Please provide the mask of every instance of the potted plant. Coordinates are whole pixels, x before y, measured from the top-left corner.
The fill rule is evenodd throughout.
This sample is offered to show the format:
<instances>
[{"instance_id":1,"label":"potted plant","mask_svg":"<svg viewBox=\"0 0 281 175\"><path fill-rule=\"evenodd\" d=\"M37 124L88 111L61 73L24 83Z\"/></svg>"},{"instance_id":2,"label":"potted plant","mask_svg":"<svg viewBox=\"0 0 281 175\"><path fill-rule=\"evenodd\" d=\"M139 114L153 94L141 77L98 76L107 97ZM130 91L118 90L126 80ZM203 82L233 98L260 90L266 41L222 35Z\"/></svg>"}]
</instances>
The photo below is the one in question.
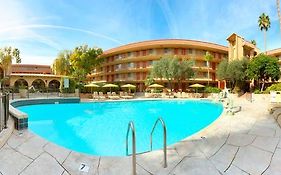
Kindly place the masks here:
<instances>
[{"instance_id":1,"label":"potted plant","mask_svg":"<svg viewBox=\"0 0 281 175\"><path fill-rule=\"evenodd\" d=\"M27 86L23 85L20 85L19 88L19 92L20 98L26 98L27 96Z\"/></svg>"}]
</instances>

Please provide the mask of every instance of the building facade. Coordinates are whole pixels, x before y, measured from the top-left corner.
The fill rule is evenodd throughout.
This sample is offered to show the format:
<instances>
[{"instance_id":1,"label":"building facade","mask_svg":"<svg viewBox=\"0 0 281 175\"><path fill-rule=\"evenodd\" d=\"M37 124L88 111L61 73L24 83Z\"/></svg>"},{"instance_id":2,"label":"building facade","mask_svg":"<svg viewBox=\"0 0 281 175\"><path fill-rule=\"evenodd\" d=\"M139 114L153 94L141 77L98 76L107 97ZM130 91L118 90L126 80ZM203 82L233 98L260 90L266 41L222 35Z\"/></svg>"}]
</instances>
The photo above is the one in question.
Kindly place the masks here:
<instances>
[{"instance_id":1,"label":"building facade","mask_svg":"<svg viewBox=\"0 0 281 175\"><path fill-rule=\"evenodd\" d=\"M281 68L281 48L277 48L279 49L275 49L273 50L267 51L267 55L272 56L278 58L279 64Z\"/></svg>"},{"instance_id":2,"label":"building facade","mask_svg":"<svg viewBox=\"0 0 281 175\"><path fill-rule=\"evenodd\" d=\"M223 59L228 57L228 47L212 43L190 40L167 39L165 40L154 40L135 43L122 46L105 51L102 56L105 59L103 64L98 68L88 77L90 81L106 81L104 82L123 84L130 83L136 85L139 92L145 90L145 82L154 61L156 61L163 57L167 57L171 58L175 57L179 59L189 60L193 61L194 65L193 68L195 72L195 77L184 83L183 88L185 88L191 83L197 83L206 84L208 81L208 77L207 72L210 71L209 82L210 84L217 85L216 69L218 65ZM204 58L207 51L214 57L208 65ZM162 84L167 84L167 81L163 80L155 80ZM178 85L174 81L174 86L176 89Z\"/></svg>"},{"instance_id":3,"label":"building facade","mask_svg":"<svg viewBox=\"0 0 281 175\"><path fill-rule=\"evenodd\" d=\"M249 42L242 37L234 33L227 38L228 44L228 57L229 61L235 60L239 59L238 60L245 58L252 58L260 53L260 50L253 44Z\"/></svg>"},{"instance_id":4,"label":"building facade","mask_svg":"<svg viewBox=\"0 0 281 175\"><path fill-rule=\"evenodd\" d=\"M59 75L53 75L51 69L51 67L47 65L41 65L21 64L13 64L7 71L5 74L9 78L7 82L5 80L6 86L14 87L18 88L20 86L24 86L29 87L33 86L36 89L48 88L53 89L58 89L60 86L61 76ZM0 78L3 78L4 71L2 67L0 67Z\"/></svg>"}]
</instances>

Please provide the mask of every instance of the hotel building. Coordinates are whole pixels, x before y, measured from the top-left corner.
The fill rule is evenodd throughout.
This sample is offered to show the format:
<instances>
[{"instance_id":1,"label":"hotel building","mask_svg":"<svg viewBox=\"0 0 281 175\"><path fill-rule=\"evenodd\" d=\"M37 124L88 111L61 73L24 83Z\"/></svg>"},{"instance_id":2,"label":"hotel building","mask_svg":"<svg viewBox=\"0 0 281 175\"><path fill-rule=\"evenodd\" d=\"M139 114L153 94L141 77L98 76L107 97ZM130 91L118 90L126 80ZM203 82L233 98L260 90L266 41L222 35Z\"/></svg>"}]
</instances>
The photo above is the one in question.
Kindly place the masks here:
<instances>
[{"instance_id":1,"label":"hotel building","mask_svg":"<svg viewBox=\"0 0 281 175\"><path fill-rule=\"evenodd\" d=\"M105 51L102 56L105 59L103 64L87 77L91 81L104 81L110 83L115 83L124 84L129 83L137 85L137 91L143 91L145 88L145 81L152 67L153 63L163 57L176 58L183 60L189 60L193 61L193 68L195 72L195 77L185 82L183 86L183 89L187 88L189 84L198 83L206 85L208 81L213 86L217 86L224 89L224 82L219 82L216 76L217 65L224 59L234 60L235 59L241 59L245 57L251 58L259 53L259 51L255 46L238 35L234 33L227 38L229 45L228 47L213 43L191 40L171 39L146 41L134 43L122 46ZM204 57L207 51L214 57L208 65ZM156 80L157 83L164 84L167 88L167 81L163 80ZM178 85L174 80L174 87L177 89ZM208 69L210 73L209 80L208 79Z\"/></svg>"},{"instance_id":2,"label":"hotel building","mask_svg":"<svg viewBox=\"0 0 281 175\"><path fill-rule=\"evenodd\" d=\"M241 59L245 57L250 59L260 53L257 47L240 36L234 33L227 38L228 46L225 46L207 42L191 40L173 39L155 40L139 42L125 45L105 51L102 56L104 60L103 64L92 72L88 77L88 81L103 82L121 84L119 85L130 83L137 86L137 91L143 91L146 89L145 82L154 62L163 57L176 58L183 60L189 60L193 62L193 69L195 72L195 76L183 84L182 88L185 89L191 84L196 83L207 85L208 80L211 86L216 86L224 89L225 83L218 80L216 74L217 66L222 60L226 58L230 60ZM9 81L5 81L7 86L16 87L22 84L27 86L46 87L57 89L60 85L60 81L63 76L52 74L51 67L46 65L36 65L14 64L8 72ZM278 58L281 66L281 48L269 51L267 51L267 54ZM207 51L214 57L208 65L204 58ZM159 79L155 81L168 87L168 81ZM0 79L3 78L3 70L0 64ZM175 80L173 87L177 89L179 86ZM210 73L209 80L208 79L208 69Z\"/></svg>"},{"instance_id":3,"label":"hotel building","mask_svg":"<svg viewBox=\"0 0 281 175\"><path fill-rule=\"evenodd\" d=\"M267 51L267 55L272 56L278 58L279 64L281 68L281 48L278 49L274 49L274 50Z\"/></svg>"}]
</instances>

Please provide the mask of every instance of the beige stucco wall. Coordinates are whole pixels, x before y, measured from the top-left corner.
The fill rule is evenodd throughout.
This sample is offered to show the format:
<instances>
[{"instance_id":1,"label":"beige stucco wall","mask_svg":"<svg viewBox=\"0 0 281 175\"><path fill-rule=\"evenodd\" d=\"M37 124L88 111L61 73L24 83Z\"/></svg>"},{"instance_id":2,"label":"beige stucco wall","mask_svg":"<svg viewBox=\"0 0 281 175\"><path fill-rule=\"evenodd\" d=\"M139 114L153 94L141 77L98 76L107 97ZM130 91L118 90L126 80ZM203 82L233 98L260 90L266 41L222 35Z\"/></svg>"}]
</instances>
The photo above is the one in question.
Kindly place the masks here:
<instances>
[{"instance_id":1,"label":"beige stucco wall","mask_svg":"<svg viewBox=\"0 0 281 175\"><path fill-rule=\"evenodd\" d=\"M57 77L49 76L51 77L46 76L42 77L43 76L29 76L11 75L10 80L10 86L14 86L15 82L19 79L23 79L27 81L29 87L30 86L31 86L33 81L37 79L40 79L44 81L46 87L47 86L48 86L50 81L55 80L59 81L59 82L61 81L61 77Z\"/></svg>"}]
</instances>

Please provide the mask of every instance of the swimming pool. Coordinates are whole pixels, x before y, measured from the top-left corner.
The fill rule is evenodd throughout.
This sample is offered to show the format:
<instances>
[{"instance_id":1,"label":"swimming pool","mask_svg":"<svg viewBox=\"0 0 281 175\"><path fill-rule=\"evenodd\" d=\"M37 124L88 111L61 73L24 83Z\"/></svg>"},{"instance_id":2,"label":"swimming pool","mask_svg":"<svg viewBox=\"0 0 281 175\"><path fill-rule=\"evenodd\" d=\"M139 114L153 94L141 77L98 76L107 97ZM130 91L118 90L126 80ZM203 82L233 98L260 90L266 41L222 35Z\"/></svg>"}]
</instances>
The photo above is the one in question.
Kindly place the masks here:
<instances>
[{"instance_id":1,"label":"swimming pool","mask_svg":"<svg viewBox=\"0 0 281 175\"><path fill-rule=\"evenodd\" d=\"M208 101L200 100L158 100L154 101L135 101L113 102L80 103L58 104L49 104L31 105L18 107L18 109L28 114L29 118L29 129L33 132L50 141L69 149L88 154L106 156L126 156L126 134L129 121L134 121L136 132L137 153L144 152L149 150L150 146L149 138L153 126L158 117L161 116L165 122L167 127L167 144L170 145L179 141L199 131L210 124L219 117L223 110L222 105ZM157 125L153 137L153 150L162 148L163 138L161 125Z\"/></svg>"}]
</instances>

